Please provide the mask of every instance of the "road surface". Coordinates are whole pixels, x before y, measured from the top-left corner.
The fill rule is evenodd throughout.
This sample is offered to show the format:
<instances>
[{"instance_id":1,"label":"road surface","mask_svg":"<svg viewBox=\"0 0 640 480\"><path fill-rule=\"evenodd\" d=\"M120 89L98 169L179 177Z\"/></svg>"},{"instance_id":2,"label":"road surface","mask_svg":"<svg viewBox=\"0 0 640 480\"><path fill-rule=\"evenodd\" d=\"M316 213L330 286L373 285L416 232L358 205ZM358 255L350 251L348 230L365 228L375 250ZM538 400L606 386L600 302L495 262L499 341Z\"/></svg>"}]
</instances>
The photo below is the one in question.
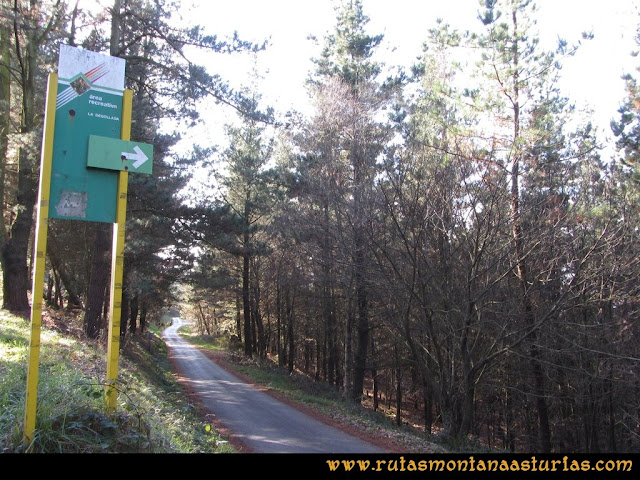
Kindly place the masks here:
<instances>
[{"instance_id":1,"label":"road surface","mask_svg":"<svg viewBox=\"0 0 640 480\"><path fill-rule=\"evenodd\" d=\"M360 439L312 418L260 391L218 366L197 349L179 336L176 331L183 324L182 319L175 317L171 326L164 331L163 335L181 375L186 379L205 407L215 415L217 420L254 453L383 453L383 450Z\"/></svg>"}]
</instances>

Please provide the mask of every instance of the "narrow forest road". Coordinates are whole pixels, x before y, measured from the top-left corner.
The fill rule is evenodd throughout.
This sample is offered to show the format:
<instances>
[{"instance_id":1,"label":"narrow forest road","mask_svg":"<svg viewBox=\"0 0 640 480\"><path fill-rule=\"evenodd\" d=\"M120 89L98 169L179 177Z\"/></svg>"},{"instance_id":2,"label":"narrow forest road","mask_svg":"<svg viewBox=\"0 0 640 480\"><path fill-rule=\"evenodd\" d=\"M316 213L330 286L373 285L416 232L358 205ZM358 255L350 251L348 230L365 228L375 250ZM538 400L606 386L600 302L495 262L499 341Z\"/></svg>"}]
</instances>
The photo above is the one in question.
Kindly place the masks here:
<instances>
[{"instance_id":1,"label":"narrow forest road","mask_svg":"<svg viewBox=\"0 0 640 480\"><path fill-rule=\"evenodd\" d=\"M195 347L180 337L177 332L183 321L179 318L175 317L171 326L164 330L163 335L180 374L199 398L203 406L215 415L216 420L253 453L383 453L384 450L319 421L278 400L246 383L214 363Z\"/></svg>"}]
</instances>

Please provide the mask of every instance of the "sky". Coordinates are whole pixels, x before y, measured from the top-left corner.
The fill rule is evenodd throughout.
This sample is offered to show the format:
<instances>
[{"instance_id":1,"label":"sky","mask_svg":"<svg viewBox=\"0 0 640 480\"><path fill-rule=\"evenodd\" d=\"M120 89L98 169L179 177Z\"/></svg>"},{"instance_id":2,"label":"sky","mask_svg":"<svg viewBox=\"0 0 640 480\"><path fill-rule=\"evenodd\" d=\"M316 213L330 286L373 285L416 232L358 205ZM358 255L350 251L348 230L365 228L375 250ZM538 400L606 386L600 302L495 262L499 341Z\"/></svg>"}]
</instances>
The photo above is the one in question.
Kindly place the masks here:
<instances>
[{"instance_id":1,"label":"sky","mask_svg":"<svg viewBox=\"0 0 640 480\"><path fill-rule=\"evenodd\" d=\"M258 42L269 40L269 48L258 57L258 67L264 76L260 91L277 110L284 111L290 108L303 109L307 100L304 82L312 68L311 58L318 56L320 48L307 38L313 34L321 41L335 26L334 2L330 0L183 0L182 13L187 21L203 24L206 33L224 36L237 31L240 38ZM541 43L553 49L559 36L571 43L579 42L582 31L592 31L594 39L583 43L577 53L564 61L560 87L578 106L595 108L597 120L604 134L610 134L608 127L624 97L624 84L620 77L626 73L634 73L638 63L630 54L637 46L634 39L640 20L640 0L537 0L538 12L537 20ZM481 24L477 18L479 0L363 0L364 13L370 18L367 31L372 34L385 34L380 50L387 64L410 66L420 53L429 28L433 27L438 17L459 30L475 29ZM210 68L236 84L246 84L249 77L248 64L235 60L216 58Z\"/></svg>"}]
</instances>

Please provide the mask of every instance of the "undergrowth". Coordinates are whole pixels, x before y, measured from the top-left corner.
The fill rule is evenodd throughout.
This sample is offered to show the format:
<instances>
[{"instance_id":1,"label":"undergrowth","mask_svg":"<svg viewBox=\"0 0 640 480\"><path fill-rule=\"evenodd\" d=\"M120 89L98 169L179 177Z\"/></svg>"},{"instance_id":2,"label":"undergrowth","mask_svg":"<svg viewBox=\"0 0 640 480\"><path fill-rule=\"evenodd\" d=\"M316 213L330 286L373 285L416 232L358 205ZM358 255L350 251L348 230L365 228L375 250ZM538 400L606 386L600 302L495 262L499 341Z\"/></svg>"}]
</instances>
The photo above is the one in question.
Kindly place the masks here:
<instances>
[{"instance_id":1,"label":"undergrowth","mask_svg":"<svg viewBox=\"0 0 640 480\"><path fill-rule=\"evenodd\" d=\"M121 349L117 388L119 404L113 413L106 412L104 397L106 372L106 354L103 342L93 342L60 333L59 330L72 331L68 324L61 328L61 322L69 322L73 319L46 317L42 331L39 364L39 378L36 427L32 441L27 444L23 441L24 408L30 331L29 321L0 310L0 451L4 453L36 452L41 453L107 453L124 452L147 453L212 453L231 452L231 448L204 419L195 405L189 403L172 374L166 346L155 333L128 335Z\"/></svg>"}]
</instances>

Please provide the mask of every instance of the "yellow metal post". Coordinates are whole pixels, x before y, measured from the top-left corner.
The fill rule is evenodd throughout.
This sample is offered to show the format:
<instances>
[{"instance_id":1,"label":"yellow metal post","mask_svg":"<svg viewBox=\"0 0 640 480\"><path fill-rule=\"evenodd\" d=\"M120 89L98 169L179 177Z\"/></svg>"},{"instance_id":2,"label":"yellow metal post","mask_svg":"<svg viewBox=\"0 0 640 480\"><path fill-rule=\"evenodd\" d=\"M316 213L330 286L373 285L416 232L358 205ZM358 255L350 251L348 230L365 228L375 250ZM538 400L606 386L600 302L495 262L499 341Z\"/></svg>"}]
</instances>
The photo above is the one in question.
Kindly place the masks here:
<instances>
[{"instance_id":1,"label":"yellow metal post","mask_svg":"<svg viewBox=\"0 0 640 480\"><path fill-rule=\"evenodd\" d=\"M58 77L56 73L51 73L48 79L47 96L45 112L41 159L38 200L37 207L37 217L35 229L35 257L32 288L31 327L26 392L25 416L24 421L24 443L28 444L33 441L36 421L41 326L42 322L42 309L44 286L44 275L46 259L51 171L52 163Z\"/></svg>"},{"instance_id":2,"label":"yellow metal post","mask_svg":"<svg viewBox=\"0 0 640 480\"><path fill-rule=\"evenodd\" d=\"M110 295L108 340L107 357L106 402L107 410L113 411L117 404L117 389L115 384L118 376L118 365L120 341L120 336L124 258L125 230L128 183L128 171L119 171L118 184L116 215L116 222L113 227L113 239ZM131 117L132 111L132 90L125 90L123 97L123 109L121 133L121 140L130 140Z\"/></svg>"}]
</instances>

